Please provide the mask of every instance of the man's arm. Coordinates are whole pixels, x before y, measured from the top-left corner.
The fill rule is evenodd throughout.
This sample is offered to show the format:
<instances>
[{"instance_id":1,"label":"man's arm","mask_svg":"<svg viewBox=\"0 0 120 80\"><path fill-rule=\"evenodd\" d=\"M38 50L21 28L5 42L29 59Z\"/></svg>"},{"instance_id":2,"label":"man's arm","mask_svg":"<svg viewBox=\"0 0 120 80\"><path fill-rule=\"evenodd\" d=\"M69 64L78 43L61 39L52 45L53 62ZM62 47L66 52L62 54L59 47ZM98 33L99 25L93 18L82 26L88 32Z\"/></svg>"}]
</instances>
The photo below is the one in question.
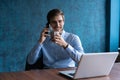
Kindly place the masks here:
<instances>
[{"instance_id":1,"label":"man's arm","mask_svg":"<svg viewBox=\"0 0 120 80\"><path fill-rule=\"evenodd\" d=\"M73 37L70 43L69 44L66 48L67 51L70 56L74 61L79 62L82 55L83 53L84 55L84 51L80 40L78 36L74 35L75 36L71 36Z\"/></svg>"},{"instance_id":2,"label":"man's arm","mask_svg":"<svg viewBox=\"0 0 120 80\"><path fill-rule=\"evenodd\" d=\"M40 51L42 47L42 45L48 35L48 34L45 33L48 32L48 28L45 27L42 32L41 31L40 37L37 44L33 47L29 54L27 58L27 62L30 64L33 64L37 61L38 57L42 56L41 55L41 52Z\"/></svg>"},{"instance_id":3,"label":"man's arm","mask_svg":"<svg viewBox=\"0 0 120 80\"><path fill-rule=\"evenodd\" d=\"M42 44L38 43L32 48L32 49L28 55L27 60L27 62L30 64L34 64L41 55L41 51L40 53L42 46Z\"/></svg>"}]
</instances>

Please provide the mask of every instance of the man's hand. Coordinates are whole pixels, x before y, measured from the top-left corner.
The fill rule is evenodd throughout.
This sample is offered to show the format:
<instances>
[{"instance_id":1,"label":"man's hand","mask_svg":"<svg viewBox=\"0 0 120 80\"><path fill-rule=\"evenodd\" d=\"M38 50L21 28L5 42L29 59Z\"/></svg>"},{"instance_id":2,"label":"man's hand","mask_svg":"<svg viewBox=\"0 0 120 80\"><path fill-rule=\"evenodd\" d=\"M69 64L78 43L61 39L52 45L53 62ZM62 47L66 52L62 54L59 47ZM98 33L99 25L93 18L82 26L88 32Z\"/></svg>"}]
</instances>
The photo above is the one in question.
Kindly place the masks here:
<instances>
[{"instance_id":1,"label":"man's hand","mask_svg":"<svg viewBox=\"0 0 120 80\"><path fill-rule=\"evenodd\" d=\"M68 45L68 43L62 38L60 34L58 34L54 36L52 40L57 44L63 47L64 48L66 48Z\"/></svg>"},{"instance_id":2,"label":"man's hand","mask_svg":"<svg viewBox=\"0 0 120 80\"><path fill-rule=\"evenodd\" d=\"M39 42L41 44L44 42L47 36L51 36L47 33L49 32L49 28L44 28L40 35Z\"/></svg>"}]
</instances>

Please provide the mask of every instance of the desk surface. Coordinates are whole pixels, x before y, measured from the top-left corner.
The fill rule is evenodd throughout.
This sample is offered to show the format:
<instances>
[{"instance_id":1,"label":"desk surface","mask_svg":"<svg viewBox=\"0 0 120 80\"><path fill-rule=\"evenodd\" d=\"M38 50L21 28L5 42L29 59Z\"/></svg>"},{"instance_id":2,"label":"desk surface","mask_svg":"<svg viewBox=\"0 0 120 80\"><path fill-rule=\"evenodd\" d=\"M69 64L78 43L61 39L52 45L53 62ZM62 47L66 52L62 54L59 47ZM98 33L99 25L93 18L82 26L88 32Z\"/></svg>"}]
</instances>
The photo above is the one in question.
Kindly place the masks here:
<instances>
[{"instance_id":1,"label":"desk surface","mask_svg":"<svg viewBox=\"0 0 120 80\"><path fill-rule=\"evenodd\" d=\"M59 70L67 70L65 69L46 69L42 70L33 70L29 71L17 72L4 72L0 73L0 80L70 80L70 78L63 76L58 73ZM93 78L83 79L78 79L81 80L120 80L120 63L115 63L109 75L108 76L100 77ZM66 68L69 69L71 68Z\"/></svg>"}]
</instances>

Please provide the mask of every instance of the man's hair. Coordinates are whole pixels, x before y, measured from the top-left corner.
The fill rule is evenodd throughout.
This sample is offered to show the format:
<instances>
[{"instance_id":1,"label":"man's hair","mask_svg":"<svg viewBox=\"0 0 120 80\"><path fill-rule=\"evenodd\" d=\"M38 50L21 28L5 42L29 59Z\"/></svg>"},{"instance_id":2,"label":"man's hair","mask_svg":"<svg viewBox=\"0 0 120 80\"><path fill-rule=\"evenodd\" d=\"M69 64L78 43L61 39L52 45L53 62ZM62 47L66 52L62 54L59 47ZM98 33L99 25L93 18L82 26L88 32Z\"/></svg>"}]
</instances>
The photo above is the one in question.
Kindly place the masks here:
<instances>
[{"instance_id":1,"label":"man's hair","mask_svg":"<svg viewBox=\"0 0 120 80\"><path fill-rule=\"evenodd\" d=\"M48 23L50 23L50 19L56 16L61 15L62 15L64 21L64 15L62 11L58 9L53 9L49 11L47 15L47 19Z\"/></svg>"}]
</instances>

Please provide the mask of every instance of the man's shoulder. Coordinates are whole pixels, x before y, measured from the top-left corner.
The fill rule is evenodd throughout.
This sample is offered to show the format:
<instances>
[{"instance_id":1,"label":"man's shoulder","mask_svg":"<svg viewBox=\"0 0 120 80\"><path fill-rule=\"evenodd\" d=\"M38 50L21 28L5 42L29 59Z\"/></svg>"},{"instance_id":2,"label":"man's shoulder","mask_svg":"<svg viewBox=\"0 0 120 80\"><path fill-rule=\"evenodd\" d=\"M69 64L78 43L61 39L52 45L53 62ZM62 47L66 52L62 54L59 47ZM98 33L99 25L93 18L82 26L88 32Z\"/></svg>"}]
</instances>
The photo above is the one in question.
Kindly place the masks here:
<instances>
[{"instance_id":1,"label":"man's shoulder","mask_svg":"<svg viewBox=\"0 0 120 80\"><path fill-rule=\"evenodd\" d=\"M69 37L77 37L79 36L73 33L67 32L65 32L65 36L66 35Z\"/></svg>"},{"instance_id":2,"label":"man's shoulder","mask_svg":"<svg viewBox=\"0 0 120 80\"><path fill-rule=\"evenodd\" d=\"M64 37L65 40L69 43L71 43L71 45L75 43L79 42L80 39L79 36L73 33L66 32L65 36Z\"/></svg>"}]
</instances>

